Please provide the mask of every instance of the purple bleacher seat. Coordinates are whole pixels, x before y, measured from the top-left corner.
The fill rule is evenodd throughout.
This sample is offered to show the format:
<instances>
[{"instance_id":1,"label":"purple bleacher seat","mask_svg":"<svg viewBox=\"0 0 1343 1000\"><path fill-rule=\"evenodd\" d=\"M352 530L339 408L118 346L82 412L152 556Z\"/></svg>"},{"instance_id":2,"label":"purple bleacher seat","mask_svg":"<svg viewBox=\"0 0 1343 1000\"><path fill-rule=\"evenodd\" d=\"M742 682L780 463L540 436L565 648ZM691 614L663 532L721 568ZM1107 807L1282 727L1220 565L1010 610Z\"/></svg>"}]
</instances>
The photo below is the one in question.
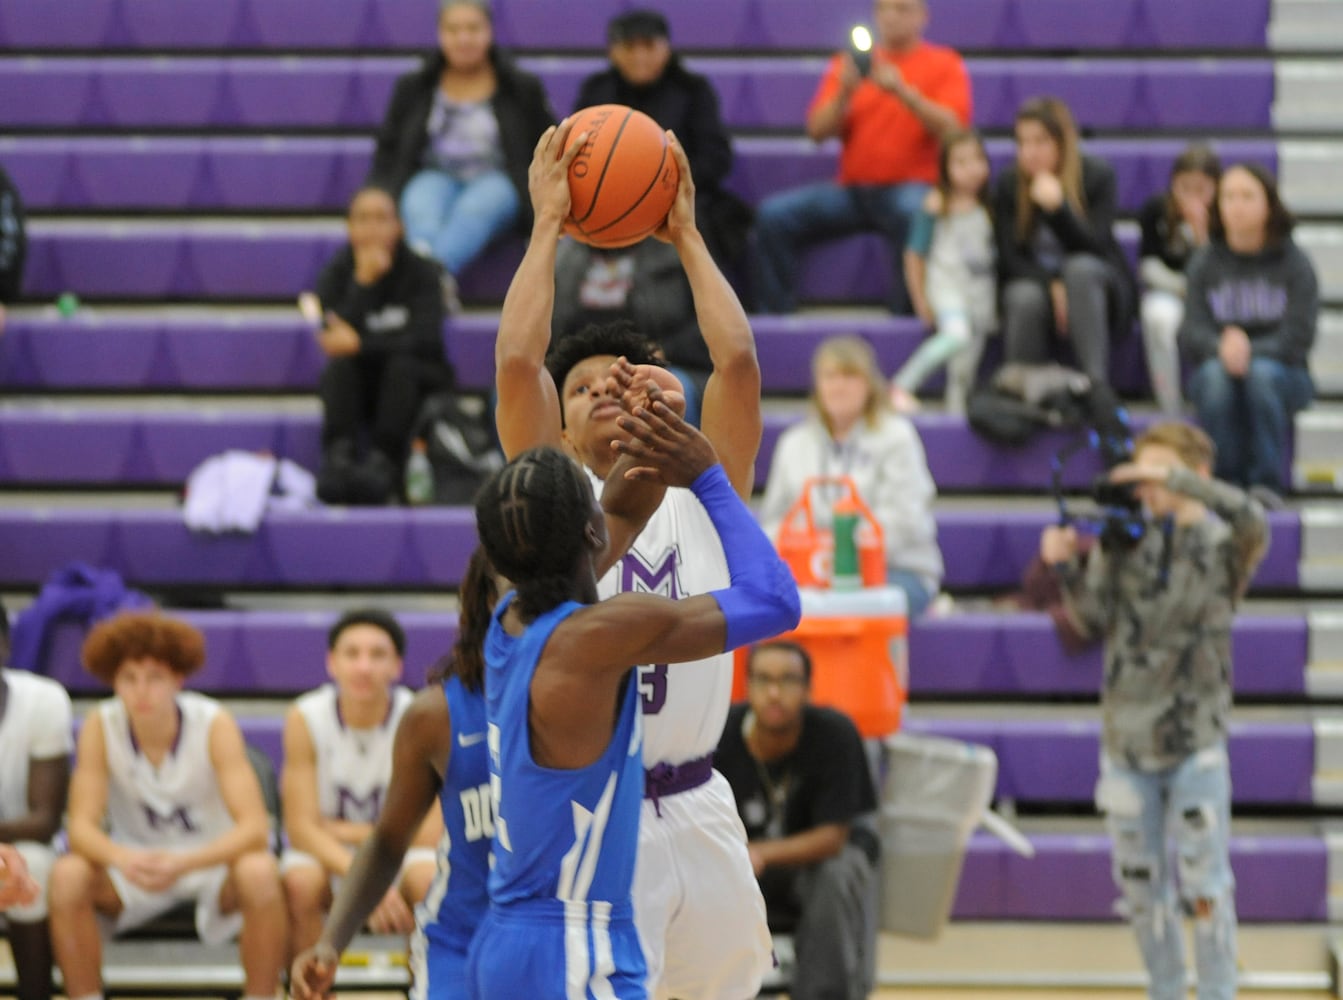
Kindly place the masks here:
<instances>
[{"instance_id":1,"label":"purple bleacher seat","mask_svg":"<svg viewBox=\"0 0 1343 1000\"><path fill-rule=\"evenodd\" d=\"M0 155L31 208L62 209L91 208L110 210L129 208L280 211L307 210L341 211L366 174L372 148L371 138L280 138L264 136L239 138L114 137L77 139L30 137L0 139ZM838 146L789 137L738 139L730 186L751 203L799 185L833 178ZM1087 143L1085 148L1115 166L1120 206L1131 212L1166 184L1171 163L1183 148L1183 140L1104 139ZM1227 163L1249 159L1276 170L1276 145L1270 140L1225 140L1214 144ZM987 145L996 170L1011 162L1014 155L1011 140L993 140Z\"/></svg>"},{"instance_id":2,"label":"purple bleacher seat","mask_svg":"<svg viewBox=\"0 0 1343 1000\"><path fill-rule=\"evenodd\" d=\"M7 3L0 7L0 47L32 49L199 49L203 48L280 49L428 48L433 38L433 5L380 0L325 0L320 18L313 18L307 0L223 0L206 6L165 4L157 0L65 0L58 18L42 3ZM1123 50L1127 48L1262 49L1266 42L1269 0L1238 0L1230 6L1219 0L1029 0L940 0L928 32L933 40L967 49ZM805 50L824 51L844 45L851 25L871 18L868 0L850 0L821 4L806 0L700 0L679 5L670 16L675 43L686 49ZM586 0L581 4L556 4L549 0L495 0L496 37L504 46L538 50L600 49L607 19L627 6L619 0Z\"/></svg>"},{"instance_id":3,"label":"purple bleacher seat","mask_svg":"<svg viewBox=\"0 0 1343 1000\"><path fill-rule=\"evenodd\" d=\"M191 680L192 688L221 696L295 695L327 681L325 665L326 634L338 616L335 612L249 610L245 611L171 611L201 630L206 640L206 664ZM407 636L403 683L416 688L423 685L429 667L452 646L457 634L455 613L396 612ZM80 667L80 647L87 632L75 623L63 622L52 631L43 672L77 694L95 694L105 690Z\"/></svg>"},{"instance_id":4,"label":"purple bleacher seat","mask_svg":"<svg viewBox=\"0 0 1343 1000\"><path fill-rule=\"evenodd\" d=\"M997 753L999 766L996 796L1021 801L1048 802L1091 802L1099 770L1099 721L1096 717L1060 719L921 718L915 708L905 721L906 731L987 745ZM1309 720L1298 723L1232 722L1230 744L1233 796L1235 803L1312 805L1312 780L1315 770L1314 732Z\"/></svg>"},{"instance_id":5,"label":"purple bleacher seat","mask_svg":"<svg viewBox=\"0 0 1343 1000\"><path fill-rule=\"evenodd\" d=\"M255 535L206 536L189 533L175 509L109 510L58 507L0 508L0 585L35 587L59 566L78 559L117 570L134 586L177 584L217 587L288 587L303 586L432 587L457 585L475 541L472 511L464 506L407 510L400 508L325 508L307 512L279 512L269 515ZM938 535L948 569L945 585L952 590L994 590L1016 586L1021 571L1037 550L1040 531L1055 518L1047 508L1035 511L942 511L937 514ZM1255 578L1255 587L1266 590L1297 589L1301 523L1293 511L1270 514L1272 549Z\"/></svg>"},{"instance_id":6,"label":"purple bleacher seat","mask_svg":"<svg viewBox=\"0 0 1343 1000\"><path fill-rule=\"evenodd\" d=\"M1051 618L1041 613L1013 612L998 614L958 614L943 618L922 618L913 623L909 637L910 691L915 699L993 695L1048 697L1057 695L1096 696L1103 680L1100 643L1073 657L1058 643ZM1233 628L1234 683L1237 697L1296 699L1305 695L1305 670L1308 660L1309 629L1305 619L1297 616L1238 615Z\"/></svg>"},{"instance_id":7,"label":"purple bleacher seat","mask_svg":"<svg viewBox=\"0 0 1343 1000\"><path fill-rule=\"evenodd\" d=\"M226 59L206 57L0 59L0 86L9 98L2 114L9 127L213 127L374 128L381 122L396 77L417 65L411 57L318 58L274 58ZM972 59L968 61L975 93L975 123L982 128L1011 128L1018 106L1028 97L1048 93L1067 99L1082 127L1115 129L1270 128L1274 92L1273 65L1266 59L1116 59L1090 60ZM710 77L718 92L724 119L730 128L799 131L825 65L825 57L806 55L768 58L691 57L687 64ZM583 56L531 56L520 62L542 78L556 114L572 111L582 78L606 65L605 59Z\"/></svg>"},{"instance_id":8,"label":"purple bleacher seat","mask_svg":"<svg viewBox=\"0 0 1343 1000\"><path fill-rule=\"evenodd\" d=\"M969 843L953 909L953 917L964 920L1117 920L1117 891L1112 880L1109 838L1099 833L1036 833L1030 838L1037 852L1034 858L1024 858L987 833L975 833ZM1317 836L1232 836L1231 849L1232 866L1236 876L1236 905L1238 918L1245 922L1320 922L1328 919L1329 874L1327 845Z\"/></svg>"},{"instance_id":9,"label":"purple bleacher seat","mask_svg":"<svg viewBox=\"0 0 1343 1000\"><path fill-rule=\"evenodd\" d=\"M0 385L9 390L136 389L314 389L325 359L305 322L297 315L125 315L90 309L68 318L52 314L12 317L0 342ZM810 360L818 344L829 335L856 333L872 342L882 369L894 373L925 336L921 324L913 317L838 314L752 317L763 384L767 393L802 395L810 389ZM484 391L493 385L493 353L498 314L467 313L451 318L445 326L445 343L462 387ZM1147 380L1139 337L1122 338L1111 349L1112 382L1124 393L1147 394Z\"/></svg>"},{"instance_id":10,"label":"purple bleacher seat","mask_svg":"<svg viewBox=\"0 0 1343 1000\"><path fill-rule=\"evenodd\" d=\"M137 413L45 404L13 407L0 412L0 478L29 485L128 484L180 484L203 459L230 448L268 451L315 469L319 459L320 418L316 413L273 413L211 408ZM1053 455L1077 439L1077 432L1043 431L1025 446L998 446L974 432L962 418L940 413L915 415L934 481L945 492L993 490L1042 493L1050 488ZM764 484L780 434L798 418L778 411L766 413L761 447L756 460L757 481ZM1102 470L1097 454L1088 450L1066 463L1063 484L1070 489L1087 489ZM1151 421L1146 416L1133 422L1139 432ZM982 557L988 565L996 555L987 552Z\"/></svg>"}]
</instances>

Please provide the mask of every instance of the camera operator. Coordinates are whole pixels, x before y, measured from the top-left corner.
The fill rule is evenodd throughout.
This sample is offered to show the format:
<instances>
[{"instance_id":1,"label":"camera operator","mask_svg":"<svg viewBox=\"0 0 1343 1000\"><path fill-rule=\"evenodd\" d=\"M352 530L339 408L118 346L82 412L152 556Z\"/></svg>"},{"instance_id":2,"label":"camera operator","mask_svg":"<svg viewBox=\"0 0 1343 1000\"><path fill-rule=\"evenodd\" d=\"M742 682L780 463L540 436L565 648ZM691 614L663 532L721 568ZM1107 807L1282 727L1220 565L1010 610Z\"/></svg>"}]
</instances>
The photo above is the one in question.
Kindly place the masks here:
<instances>
[{"instance_id":1,"label":"camera operator","mask_svg":"<svg viewBox=\"0 0 1343 1000\"><path fill-rule=\"evenodd\" d=\"M1267 523L1261 506L1238 488L1211 478L1215 447L1204 432L1179 422L1154 425L1137 440L1133 460L1113 468L1110 482L1131 485L1146 512L1146 529L1129 544L1102 544L1093 550L1084 571L1078 565L1075 528L1048 527L1041 537L1041 556L1058 574L1067 612L1082 633L1105 639L1101 771L1095 799L1112 839L1112 868L1149 973L1151 998L1185 997L1184 936L1176 902L1193 918L1200 1000L1234 996L1236 987L1236 922L1229 852L1230 782L1226 740L1232 696L1231 619L1268 544ZM1169 871L1168 835L1177 841L1177 872Z\"/></svg>"}]
</instances>

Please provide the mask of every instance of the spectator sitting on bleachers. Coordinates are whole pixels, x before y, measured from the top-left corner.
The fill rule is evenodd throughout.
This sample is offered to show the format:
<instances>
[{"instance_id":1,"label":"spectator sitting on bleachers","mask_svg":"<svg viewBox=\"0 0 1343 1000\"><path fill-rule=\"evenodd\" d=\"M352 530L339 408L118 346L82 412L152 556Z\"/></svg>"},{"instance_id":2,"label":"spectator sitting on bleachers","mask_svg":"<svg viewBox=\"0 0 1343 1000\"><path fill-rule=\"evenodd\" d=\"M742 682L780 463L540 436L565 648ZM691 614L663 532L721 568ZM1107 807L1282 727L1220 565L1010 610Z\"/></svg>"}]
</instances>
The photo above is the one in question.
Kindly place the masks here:
<instances>
[{"instance_id":1,"label":"spectator sitting on bleachers","mask_svg":"<svg viewBox=\"0 0 1343 1000\"><path fill-rule=\"evenodd\" d=\"M854 723L841 712L809 704L812 662L804 648L789 642L769 641L751 649L747 665L747 702L731 707L713 762L730 784L749 843L749 852L766 904L772 933L794 933L796 968L788 993L795 1000L867 997L875 968L878 839L866 821L876 810L874 786L863 744Z\"/></svg>"},{"instance_id":2,"label":"spectator sitting on bleachers","mask_svg":"<svg viewBox=\"0 0 1343 1000\"><path fill-rule=\"evenodd\" d=\"M102 940L98 918L110 921L114 934L134 929L186 902L194 904L196 932L206 944L221 944L239 935L246 1000L273 1000L288 949L287 921L276 859L267 847L270 822L261 789L235 718L214 699L181 689L185 680L203 665L205 654L204 637L189 624L154 612L132 612L104 621L91 631L81 651L85 670L116 692L87 715L79 736L68 810L69 853L56 860L49 889L52 943L70 1000L101 998Z\"/></svg>"},{"instance_id":3,"label":"spectator sitting on bleachers","mask_svg":"<svg viewBox=\"0 0 1343 1000\"><path fill-rule=\"evenodd\" d=\"M784 517L801 496L806 481L812 477L849 476L883 532L889 582L905 591L910 616L921 614L938 592L944 568L931 507L936 493L919 433L907 417L891 412L886 385L871 346L859 337L835 337L822 342L813 356L813 414L782 433L773 455L759 516L766 533L776 539ZM829 527L830 510L824 501L814 509L819 527ZM817 496L823 499L834 494L818 487Z\"/></svg>"},{"instance_id":4,"label":"spectator sitting on bleachers","mask_svg":"<svg viewBox=\"0 0 1343 1000\"><path fill-rule=\"evenodd\" d=\"M961 57L950 49L925 42L923 34L929 15L927 0L874 0L875 39L870 55L870 73L864 77L850 52L833 57L808 110L806 132L816 142L838 136L842 144L838 178L770 196L759 207L756 223L756 295L759 312L788 313L797 310L797 254L812 243L861 232L885 234L898 261L905 245L909 222L937 178L941 138L971 122L970 79ZM902 280L894 273L891 304L894 312L909 311Z\"/></svg>"},{"instance_id":5,"label":"spectator sitting on bleachers","mask_svg":"<svg viewBox=\"0 0 1343 1000\"><path fill-rule=\"evenodd\" d=\"M1189 264L1186 310L1179 334L1179 343L1195 369L1188 390L1200 421L1217 446L1216 476L1239 485L1269 490L1264 499L1274 507L1280 503L1274 492L1282 486L1282 467L1295 413L1309 406L1314 392L1307 359L1315 339L1319 306L1318 279L1310 260L1291 238L1295 220L1282 202L1274 178L1259 166L1243 164L1228 168L1220 180L1210 227L1211 241Z\"/></svg>"},{"instance_id":6,"label":"spectator sitting on bleachers","mask_svg":"<svg viewBox=\"0 0 1343 1000\"><path fill-rule=\"evenodd\" d=\"M14 852L36 890L36 897L0 903L17 972L17 1000L47 1000L51 995L52 954L47 917L47 882L56 857L53 841L61 827L69 783L69 757L73 748L71 700L63 687L50 679L5 667L0 670L0 843ZM0 668L8 661L8 625L5 610L0 605ZM6 889L21 885L24 873L13 870L11 855L0 875Z\"/></svg>"},{"instance_id":7,"label":"spectator sitting on bleachers","mask_svg":"<svg viewBox=\"0 0 1343 1000\"><path fill-rule=\"evenodd\" d=\"M402 872L418 819L431 809L446 830L429 902L416 908L416 933L411 946L412 999L466 996L468 947L488 908L487 883L495 825L485 738L484 643L494 607L507 582L496 575L482 547L477 547L468 562L459 593L458 637L454 646L430 671L424 688L416 694L396 732L393 751L394 761L381 814L358 851L337 893L318 941L292 962L290 982L294 1000L326 996L334 983L341 954Z\"/></svg>"},{"instance_id":8,"label":"spectator sitting on bleachers","mask_svg":"<svg viewBox=\"0 0 1343 1000\"><path fill-rule=\"evenodd\" d=\"M456 301L456 278L494 239L515 228L522 232L529 221L527 173L535 143L555 118L539 78L518 68L494 44L492 11L486 0L441 0L438 19L439 49L427 57L422 67L399 78L377 137L370 179L397 194L412 247L443 265L449 305Z\"/></svg>"},{"instance_id":9,"label":"spectator sitting on bleachers","mask_svg":"<svg viewBox=\"0 0 1343 1000\"><path fill-rule=\"evenodd\" d=\"M622 104L643 112L664 128L672 130L684 148L695 179L697 224L720 267L735 262L744 248L752 212L734 193L722 188L734 162L731 138L721 116L719 97L710 79L687 69L671 47L669 25L662 12L636 8L616 15L607 24L609 68L590 75L581 84L574 111L601 104Z\"/></svg>"},{"instance_id":10,"label":"spectator sitting on bleachers","mask_svg":"<svg viewBox=\"0 0 1343 1000\"><path fill-rule=\"evenodd\" d=\"M1140 209L1138 219L1141 227L1140 274L1143 284L1140 311L1142 333L1149 376L1156 400L1165 415L1174 416L1181 412L1181 376L1177 335L1184 312L1187 286L1185 270L1194 252L1209 241L1209 224L1221 169L1220 161L1211 148L1201 142L1189 145L1174 161L1167 190L1150 198Z\"/></svg>"},{"instance_id":11,"label":"spectator sitting on bleachers","mask_svg":"<svg viewBox=\"0 0 1343 1000\"><path fill-rule=\"evenodd\" d=\"M601 326L627 320L639 334L657 343L668 365L684 385L686 401L685 420L695 426L699 426L700 401L714 364L699 328L691 287L674 246L651 237L627 248L599 249L572 239L562 239L556 252L554 306L552 316L552 343L557 344L594 324Z\"/></svg>"},{"instance_id":12,"label":"spectator sitting on bleachers","mask_svg":"<svg viewBox=\"0 0 1343 1000\"><path fill-rule=\"evenodd\" d=\"M1239 488L1210 479L1214 447L1207 435L1187 423L1169 422L1153 426L1137 439L1133 460L1110 471L1110 482L1132 485L1149 518L1144 534L1133 544L1098 544L1081 570L1076 559L1077 533L1073 527L1046 527L1039 552L1060 577L1067 611L1084 634L1105 640L1101 768L1095 796L1112 842L1114 880L1122 895L1148 971L1150 997L1172 1000L1186 996L1184 933L1178 899L1193 918L1199 997L1231 998L1237 992L1235 880L1230 863L1230 770L1226 743L1232 702L1231 628L1233 616L1268 545L1268 531L1263 509ZM1178 883L1169 861L1171 837L1177 845Z\"/></svg>"},{"instance_id":13,"label":"spectator sitting on bleachers","mask_svg":"<svg viewBox=\"0 0 1343 1000\"><path fill-rule=\"evenodd\" d=\"M1076 126L1068 106L1056 98L1035 98L1023 104L1015 117L1016 161L998 177L993 200L1002 300L1005 363L1043 364L1050 360L1049 334L1070 340L1078 367L1096 382L1107 383L1111 337L1125 335L1131 326L1135 292L1133 279L1113 232L1117 209L1116 173L1107 162L1081 153Z\"/></svg>"},{"instance_id":14,"label":"spectator sitting on bleachers","mask_svg":"<svg viewBox=\"0 0 1343 1000\"><path fill-rule=\"evenodd\" d=\"M318 280L316 291L323 327L316 336L328 360L321 377L320 391L324 412L322 435L323 457L317 485L319 497L327 503L382 503L399 492L400 472L407 453L410 433L423 397L452 383L453 373L445 357L443 338L444 306L436 268L407 247L394 199L383 188L363 187L352 199L347 220L349 242L327 265ZM359 459L359 443L367 432L370 446L365 458Z\"/></svg>"},{"instance_id":15,"label":"spectator sitting on bleachers","mask_svg":"<svg viewBox=\"0 0 1343 1000\"><path fill-rule=\"evenodd\" d=\"M917 314L934 332L905 363L892 379L891 400L898 412L911 412L919 408L915 392L940 366L947 366L946 405L948 412L963 416L979 364L986 337L997 329L997 291L993 223L987 204L991 168L982 138L973 131L948 134L940 154L938 184L914 218L904 256L906 283Z\"/></svg>"},{"instance_id":16,"label":"spectator sitting on bleachers","mask_svg":"<svg viewBox=\"0 0 1343 1000\"><path fill-rule=\"evenodd\" d=\"M332 681L300 697L287 713L284 730L284 761L281 783L282 814L289 845L282 855L281 870L292 930L292 951L302 951L317 941L337 883L348 874L357 847L366 839L381 813L392 768L392 742L401 719L413 700L413 692L398 683L402 674L405 637L400 624L387 611L371 608L348 611L328 632L327 671ZM372 913L368 924L376 933L409 934L414 928L413 908L424 899L435 873L434 849L443 826L437 812L430 812L419 826L398 878Z\"/></svg>"}]
</instances>

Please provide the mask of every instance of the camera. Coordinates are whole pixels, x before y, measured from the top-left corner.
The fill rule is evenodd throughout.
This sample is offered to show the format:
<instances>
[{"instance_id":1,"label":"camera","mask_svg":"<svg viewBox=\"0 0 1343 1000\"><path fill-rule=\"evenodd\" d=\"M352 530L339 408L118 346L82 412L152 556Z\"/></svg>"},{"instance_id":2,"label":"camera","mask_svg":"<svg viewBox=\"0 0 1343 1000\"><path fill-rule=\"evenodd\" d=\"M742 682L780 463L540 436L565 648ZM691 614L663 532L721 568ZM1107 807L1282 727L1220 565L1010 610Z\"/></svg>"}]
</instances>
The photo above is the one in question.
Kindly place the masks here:
<instances>
[{"instance_id":1,"label":"camera","mask_svg":"<svg viewBox=\"0 0 1343 1000\"><path fill-rule=\"evenodd\" d=\"M872 34L864 25L857 25L852 28L850 35L850 54L854 61L861 76L866 77L870 76L872 61Z\"/></svg>"},{"instance_id":2,"label":"camera","mask_svg":"<svg viewBox=\"0 0 1343 1000\"><path fill-rule=\"evenodd\" d=\"M1062 524L1071 524L1096 534L1102 548L1109 550L1135 547L1144 536L1148 523L1133 484L1116 484L1109 479L1108 470L1131 459L1132 449L1131 440L1127 435L1103 434L1091 430L1082 438L1060 450L1053 458L1052 490ZM1070 504L1063 487L1063 472L1067 462L1075 455L1085 451L1096 451L1107 471L1094 478L1087 495L1097 509L1093 512L1081 513Z\"/></svg>"}]
</instances>

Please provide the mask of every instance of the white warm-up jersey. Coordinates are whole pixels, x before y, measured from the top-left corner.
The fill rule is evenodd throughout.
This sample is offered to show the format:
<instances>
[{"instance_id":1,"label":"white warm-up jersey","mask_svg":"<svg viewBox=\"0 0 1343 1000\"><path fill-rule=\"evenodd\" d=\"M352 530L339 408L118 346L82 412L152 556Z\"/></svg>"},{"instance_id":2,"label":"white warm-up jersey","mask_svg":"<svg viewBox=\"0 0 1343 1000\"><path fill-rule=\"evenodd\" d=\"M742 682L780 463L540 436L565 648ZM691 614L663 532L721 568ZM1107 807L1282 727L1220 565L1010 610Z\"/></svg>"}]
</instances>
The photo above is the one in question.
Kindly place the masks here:
<instances>
[{"instance_id":1,"label":"white warm-up jersey","mask_svg":"<svg viewBox=\"0 0 1343 1000\"><path fill-rule=\"evenodd\" d=\"M655 593L675 599L708 593L729 586L727 565L717 533L700 501L688 489L671 487L630 550L599 582L598 593L604 599L628 590ZM710 754L717 746L730 704L733 675L733 655L724 652L690 664L640 666L639 679L644 728L644 761L647 768L659 763L679 764ZM589 471L599 495L604 483Z\"/></svg>"},{"instance_id":2,"label":"white warm-up jersey","mask_svg":"<svg viewBox=\"0 0 1343 1000\"><path fill-rule=\"evenodd\" d=\"M180 725L175 745L157 768L142 755L132 735L126 710L119 699L108 699L99 705L109 774L107 809L110 836L117 842L147 847L190 847L208 843L228 831L234 824L221 793L209 747L210 726L222 708L215 700L193 692L182 691L176 697Z\"/></svg>"},{"instance_id":3,"label":"white warm-up jersey","mask_svg":"<svg viewBox=\"0 0 1343 1000\"><path fill-rule=\"evenodd\" d=\"M392 770L394 736L402 716L413 700L413 692L400 685L393 687L387 716L379 726L369 729L352 729L345 724L340 714L337 687L333 684L327 684L299 698L296 704L307 727L315 751L320 810L322 817L360 823L373 823L378 818Z\"/></svg>"},{"instance_id":4,"label":"white warm-up jersey","mask_svg":"<svg viewBox=\"0 0 1343 1000\"><path fill-rule=\"evenodd\" d=\"M0 673L8 690L3 714L0 718L0 821L10 821L28 814L28 784L30 761L70 756L73 748L71 701L65 689L53 680L23 671L7 669Z\"/></svg>"}]
</instances>

